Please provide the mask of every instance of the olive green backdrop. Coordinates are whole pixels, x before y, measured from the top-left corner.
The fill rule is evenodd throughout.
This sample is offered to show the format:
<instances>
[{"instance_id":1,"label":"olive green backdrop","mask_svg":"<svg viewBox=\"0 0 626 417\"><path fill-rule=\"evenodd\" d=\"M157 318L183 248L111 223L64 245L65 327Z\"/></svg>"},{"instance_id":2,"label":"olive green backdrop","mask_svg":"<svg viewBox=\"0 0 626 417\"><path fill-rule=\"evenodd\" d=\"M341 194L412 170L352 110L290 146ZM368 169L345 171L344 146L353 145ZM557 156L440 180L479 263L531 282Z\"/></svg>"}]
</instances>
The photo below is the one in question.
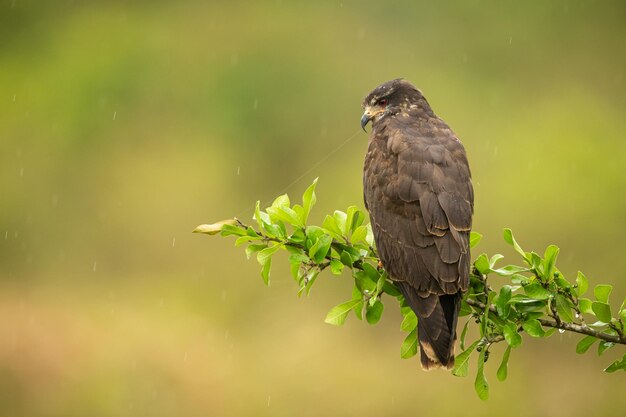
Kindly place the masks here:
<instances>
[{"instance_id":1,"label":"olive green backdrop","mask_svg":"<svg viewBox=\"0 0 626 417\"><path fill-rule=\"evenodd\" d=\"M527 340L512 354L508 381L495 381L496 363L487 363L492 399L483 403L474 395L472 378L456 378L444 372L422 373L417 360L400 360L400 315L392 301L378 327L350 318L342 329L322 323L327 310L350 297L351 277L323 276L309 297L298 298L286 262L276 262L270 288L264 287L256 264L225 239L190 234L194 226L236 215L247 220L257 199L267 202L285 190L296 197L318 176L318 203L311 218L319 222L326 212L354 204L362 207L361 170L368 135L358 130L362 98L380 82L401 76L414 82L465 143L473 171L476 194L475 229L486 236L476 251L502 252L511 260L515 254L502 242L502 228L511 227L524 248L542 251L550 242L561 246L560 269L571 278L580 269L594 282L613 283L612 304L619 306L626 291L624 244L626 204L626 10L623 1L456 1L452 2L270 1L243 2L99 1L38 1L4 0L0 3L0 410L4 416L234 416L409 415L618 416L626 407L624 373L604 374L602 369L625 351L619 347L598 358L594 349L581 357L574 352L578 336L560 333L547 340ZM326 157L349 138L353 138L337 152Z\"/></svg>"}]
</instances>

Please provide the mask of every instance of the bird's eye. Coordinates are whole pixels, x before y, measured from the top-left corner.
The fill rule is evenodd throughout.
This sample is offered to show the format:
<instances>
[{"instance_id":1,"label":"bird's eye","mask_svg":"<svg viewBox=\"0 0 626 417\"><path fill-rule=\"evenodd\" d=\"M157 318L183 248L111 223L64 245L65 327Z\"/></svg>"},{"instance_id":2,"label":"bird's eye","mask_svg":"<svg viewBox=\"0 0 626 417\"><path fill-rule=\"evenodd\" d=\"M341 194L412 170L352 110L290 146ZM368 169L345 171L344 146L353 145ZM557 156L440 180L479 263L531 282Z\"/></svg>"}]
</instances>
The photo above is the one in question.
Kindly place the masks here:
<instances>
[{"instance_id":1,"label":"bird's eye","mask_svg":"<svg viewBox=\"0 0 626 417\"><path fill-rule=\"evenodd\" d=\"M386 106L388 102L389 101L385 98L383 98L379 100L378 104L381 106Z\"/></svg>"}]
</instances>

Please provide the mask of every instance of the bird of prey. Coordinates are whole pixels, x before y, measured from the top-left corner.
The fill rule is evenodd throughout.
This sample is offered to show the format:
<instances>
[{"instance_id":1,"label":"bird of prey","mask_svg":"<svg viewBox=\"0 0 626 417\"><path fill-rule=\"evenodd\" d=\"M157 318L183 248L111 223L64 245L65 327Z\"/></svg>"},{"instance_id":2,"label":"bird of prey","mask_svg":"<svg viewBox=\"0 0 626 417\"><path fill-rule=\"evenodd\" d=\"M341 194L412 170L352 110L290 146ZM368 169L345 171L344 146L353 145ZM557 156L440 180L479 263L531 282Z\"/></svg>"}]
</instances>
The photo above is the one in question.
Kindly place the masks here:
<instances>
[{"instance_id":1,"label":"bird of prey","mask_svg":"<svg viewBox=\"0 0 626 417\"><path fill-rule=\"evenodd\" d=\"M364 167L364 197L382 266L403 294L406 302L418 317L418 336L422 368L426 370L439 367L452 368L454 364L454 348L457 320L463 292L467 291L470 265L469 238L472 221L474 197L470 171L464 147L450 127L435 114L421 92L406 80L396 79L382 84L367 95L363 102L364 113L361 119L362 129L371 121L372 125Z\"/></svg>"}]
</instances>

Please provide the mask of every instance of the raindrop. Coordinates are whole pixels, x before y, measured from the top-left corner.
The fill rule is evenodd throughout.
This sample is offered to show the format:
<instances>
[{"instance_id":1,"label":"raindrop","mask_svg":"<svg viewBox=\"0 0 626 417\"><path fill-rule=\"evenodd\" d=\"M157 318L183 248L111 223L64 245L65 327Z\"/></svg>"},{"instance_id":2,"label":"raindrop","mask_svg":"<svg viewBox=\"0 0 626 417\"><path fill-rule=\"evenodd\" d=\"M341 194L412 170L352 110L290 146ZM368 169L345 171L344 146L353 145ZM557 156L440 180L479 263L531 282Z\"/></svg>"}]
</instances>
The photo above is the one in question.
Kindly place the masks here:
<instances>
[{"instance_id":1,"label":"raindrop","mask_svg":"<svg viewBox=\"0 0 626 417\"><path fill-rule=\"evenodd\" d=\"M94 261L93 266L93 272L96 272L97 268L97 261Z\"/></svg>"},{"instance_id":2,"label":"raindrop","mask_svg":"<svg viewBox=\"0 0 626 417\"><path fill-rule=\"evenodd\" d=\"M20 177L23 177L24 175L24 170L23 166L20 170Z\"/></svg>"},{"instance_id":3,"label":"raindrop","mask_svg":"<svg viewBox=\"0 0 626 417\"><path fill-rule=\"evenodd\" d=\"M5 231L5 240L8 240L8 231L9 230Z\"/></svg>"},{"instance_id":4,"label":"raindrop","mask_svg":"<svg viewBox=\"0 0 626 417\"><path fill-rule=\"evenodd\" d=\"M115 111L114 111L112 119L113 120L115 121L116 120L116 116L117 112Z\"/></svg>"},{"instance_id":5,"label":"raindrop","mask_svg":"<svg viewBox=\"0 0 626 417\"><path fill-rule=\"evenodd\" d=\"M238 166L237 169L237 176L241 175L240 174L240 166Z\"/></svg>"},{"instance_id":6,"label":"raindrop","mask_svg":"<svg viewBox=\"0 0 626 417\"><path fill-rule=\"evenodd\" d=\"M12 99L13 102L16 102L16 94L13 94Z\"/></svg>"},{"instance_id":7,"label":"raindrop","mask_svg":"<svg viewBox=\"0 0 626 417\"><path fill-rule=\"evenodd\" d=\"M188 352L186 352L185 351L183 360L186 362L188 358Z\"/></svg>"},{"instance_id":8,"label":"raindrop","mask_svg":"<svg viewBox=\"0 0 626 417\"><path fill-rule=\"evenodd\" d=\"M57 207L58 205L59 198L58 195L54 194L51 197L51 203L52 207Z\"/></svg>"},{"instance_id":9,"label":"raindrop","mask_svg":"<svg viewBox=\"0 0 626 417\"><path fill-rule=\"evenodd\" d=\"M174 247L175 246L176 238L174 237L172 241L172 247Z\"/></svg>"},{"instance_id":10,"label":"raindrop","mask_svg":"<svg viewBox=\"0 0 626 417\"><path fill-rule=\"evenodd\" d=\"M220 296L222 301L225 301L226 299L227 294L225 289L222 289L221 294Z\"/></svg>"},{"instance_id":11,"label":"raindrop","mask_svg":"<svg viewBox=\"0 0 626 417\"><path fill-rule=\"evenodd\" d=\"M255 99L253 103L253 109L256 110L258 109L258 98L255 98Z\"/></svg>"},{"instance_id":12,"label":"raindrop","mask_svg":"<svg viewBox=\"0 0 626 417\"><path fill-rule=\"evenodd\" d=\"M267 406L268 407L270 407L271 400L271 396L268 395Z\"/></svg>"},{"instance_id":13,"label":"raindrop","mask_svg":"<svg viewBox=\"0 0 626 417\"><path fill-rule=\"evenodd\" d=\"M509 38L509 44L512 44L512 38L513 40L512 36L510 37Z\"/></svg>"},{"instance_id":14,"label":"raindrop","mask_svg":"<svg viewBox=\"0 0 626 417\"><path fill-rule=\"evenodd\" d=\"M558 329L559 333L563 334L565 331L564 329L559 329L559 331Z\"/></svg>"}]
</instances>

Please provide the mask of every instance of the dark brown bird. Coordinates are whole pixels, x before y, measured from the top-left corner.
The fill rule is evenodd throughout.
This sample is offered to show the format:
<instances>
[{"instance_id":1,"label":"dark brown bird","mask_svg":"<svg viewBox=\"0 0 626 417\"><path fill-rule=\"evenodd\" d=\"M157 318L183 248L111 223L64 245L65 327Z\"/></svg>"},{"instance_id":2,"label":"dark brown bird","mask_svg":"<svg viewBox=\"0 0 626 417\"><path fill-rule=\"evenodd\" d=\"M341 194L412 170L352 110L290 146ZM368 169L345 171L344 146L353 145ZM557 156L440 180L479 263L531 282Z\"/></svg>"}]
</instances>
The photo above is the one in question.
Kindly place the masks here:
<instances>
[{"instance_id":1,"label":"dark brown bird","mask_svg":"<svg viewBox=\"0 0 626 417\"><path fill-rule=\"evenodd\" d=\"M370 217L379 256L383 266L404 296L407 303L418 317L418 337L421 353L421 364L424 369L439 367L453 368L454 362L454 347L457 321L463 292L467 290L470 264L469 241L473 210L473 190L469 166L463 145L447 124L435 115L422 93L406 80L396 79L382 84L368 94L363 103L364 113L360 121L363 128L371 121L372 129L364 165L364 198Z\"/></svg>"}]
</instances>

